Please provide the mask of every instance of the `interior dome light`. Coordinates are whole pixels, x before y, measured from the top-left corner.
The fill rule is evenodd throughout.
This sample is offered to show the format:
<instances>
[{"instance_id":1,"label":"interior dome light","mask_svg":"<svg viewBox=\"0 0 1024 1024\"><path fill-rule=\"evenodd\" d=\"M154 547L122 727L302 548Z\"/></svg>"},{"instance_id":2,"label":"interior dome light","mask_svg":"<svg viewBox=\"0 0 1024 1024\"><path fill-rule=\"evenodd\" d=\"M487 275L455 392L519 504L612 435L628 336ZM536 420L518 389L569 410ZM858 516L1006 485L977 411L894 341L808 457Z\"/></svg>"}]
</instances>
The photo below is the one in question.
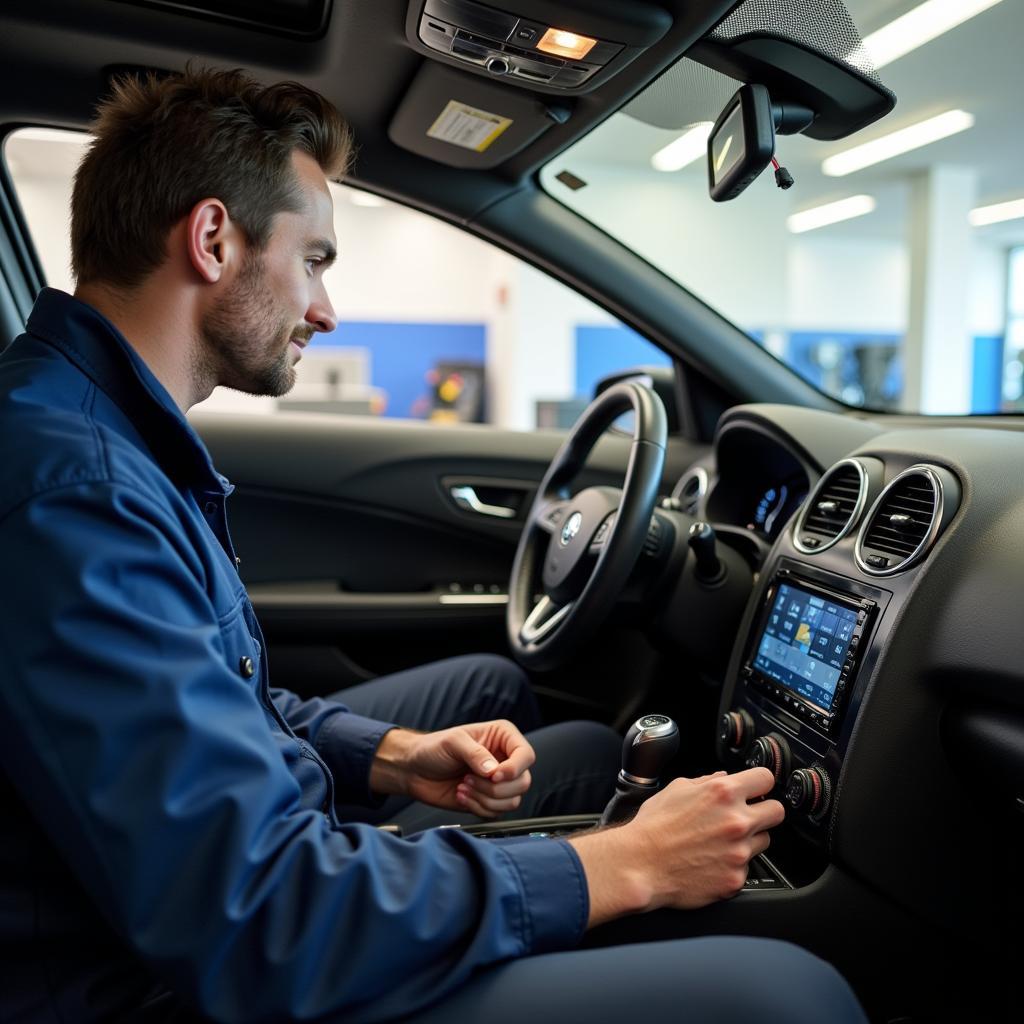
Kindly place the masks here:
<instances>
[{"instance_id":1,"label":"interior dome light","mask_svg":"<svg viewBox=\"0 0 1024 1024\"><path fill-rule=\"evenodd\" d=\"M597 39L550 27L536 44L536 49L554 55L570 59L580 60L584 58L597 43Z\"/></svg>"}]
</instances>

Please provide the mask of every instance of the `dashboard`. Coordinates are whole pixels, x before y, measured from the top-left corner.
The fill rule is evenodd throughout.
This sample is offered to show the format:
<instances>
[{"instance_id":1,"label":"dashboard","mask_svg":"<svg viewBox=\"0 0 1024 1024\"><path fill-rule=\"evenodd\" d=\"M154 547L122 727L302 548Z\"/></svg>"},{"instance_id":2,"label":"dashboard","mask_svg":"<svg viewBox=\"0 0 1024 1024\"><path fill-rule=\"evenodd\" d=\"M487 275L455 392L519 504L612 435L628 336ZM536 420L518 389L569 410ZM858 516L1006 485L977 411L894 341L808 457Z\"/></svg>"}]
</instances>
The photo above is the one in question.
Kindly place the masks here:
<instances>
[{"instance_id":1,"label":"dashboard","mask_svg":"<svg viewBox=\"0 0 1024 1024\"><path fill-rule=\"evenodd\" d=\"M716 473L703 510L712 521L747 530L767 541L774 541L807 496L814 471L808 463L784 443L770 434L751 426L733 427L720 432L716 445Z\"/></svg>"},{"instance_id":2,"label":"dashboard","mask_svg":"<svg viewBox=\"0 0 1024 1024\"><path fill-rule=\"evenodd\" d=\"M806 892L835 910L834 928L855 942L899 943L952 941L951 936L1000 936L1020 948L1008 922L1019 920L1021 896L981 897L985 880L1015 876L1020 853L1024 804L1024 634L1018 622L1024 566L1024 432L1017 421L956 422L896 417L858 418L784 406L752 405L729 409L719 425L713 453L688 470L680 484L701 469L709 484L691 511L717 529L719 544L734 545L740 531L763 542L737 545L751 563L753 584L734 629L731 655L721 683L716 740L717 765L732 771L755 765L770 768L788 815L775 860L784 884L759 895L799 917ZM884 917L892 934L878 934Z\"/></svg>"}]
</instances>

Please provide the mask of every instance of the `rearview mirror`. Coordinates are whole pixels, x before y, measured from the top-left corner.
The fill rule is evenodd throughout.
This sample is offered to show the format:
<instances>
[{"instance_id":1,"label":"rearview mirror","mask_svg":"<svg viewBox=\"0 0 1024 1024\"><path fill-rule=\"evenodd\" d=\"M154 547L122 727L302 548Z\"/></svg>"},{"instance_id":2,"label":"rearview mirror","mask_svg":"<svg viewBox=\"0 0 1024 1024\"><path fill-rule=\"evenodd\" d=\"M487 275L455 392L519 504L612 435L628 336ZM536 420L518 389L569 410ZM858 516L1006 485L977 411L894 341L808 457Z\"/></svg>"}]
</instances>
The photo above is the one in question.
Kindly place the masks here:
<instances>
[{"instance_id":1,"label":"rearview mirror","mask_svg":"<svg viewBox=\"0 0 1024 1024\"><path fill-rule=\"evenodd\" d=\"M740 88L723 110L709 135L707 156L710 195L715 202L722 202L736 198L767 166L775 152L775 123L772 106L767 88L761 85L747 84Z\"/></svg>"},{"instance_id":2,"label":"rearview mirror","mask_svg":"<svg viewBox=\"0 0 1024 1024\"><path fill-rule=\"evenodd\" d=\"M715 202L735 199L774 159L776 135L788 135L802 132L815 122L816 114L809 108L791 101L773 102L765 85L747 84L739 89L726 106L713 127L708 140L707 158L710 196ZM784 191L795 183L788 171L776 164L776 185Z\"/></svg>"}]
</instances>

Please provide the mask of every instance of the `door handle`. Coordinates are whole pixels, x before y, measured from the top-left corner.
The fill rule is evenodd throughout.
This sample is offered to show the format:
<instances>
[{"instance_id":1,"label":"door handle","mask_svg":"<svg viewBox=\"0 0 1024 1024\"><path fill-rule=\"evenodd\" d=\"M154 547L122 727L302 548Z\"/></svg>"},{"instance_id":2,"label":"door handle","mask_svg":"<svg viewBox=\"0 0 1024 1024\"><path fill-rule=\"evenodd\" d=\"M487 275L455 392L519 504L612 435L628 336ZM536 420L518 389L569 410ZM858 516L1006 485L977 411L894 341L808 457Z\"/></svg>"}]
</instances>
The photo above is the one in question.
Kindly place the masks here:
<instances>
[{"instance_id":1,"label":"door handle","mask_svg":"<svg viewBox=\"0 0 1024 1024\"><path fill-rule=\"evenodd\" d=\"M516 509L504 506L488 504L480 499L474 487L470 485L450 486L449 493L453 501L462 509L481 515L506 519L515 517L517 513Z\"/></svg>"}]
</instances>

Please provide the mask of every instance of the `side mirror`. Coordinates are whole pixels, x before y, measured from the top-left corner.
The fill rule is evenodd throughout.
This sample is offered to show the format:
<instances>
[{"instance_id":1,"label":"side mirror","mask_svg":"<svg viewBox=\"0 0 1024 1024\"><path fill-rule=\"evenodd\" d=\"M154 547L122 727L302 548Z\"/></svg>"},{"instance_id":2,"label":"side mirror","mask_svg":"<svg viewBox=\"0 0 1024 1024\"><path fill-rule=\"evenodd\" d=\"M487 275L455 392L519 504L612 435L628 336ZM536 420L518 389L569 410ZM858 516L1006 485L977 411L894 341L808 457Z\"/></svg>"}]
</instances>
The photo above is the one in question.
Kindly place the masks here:
<instances>
[{"instance_id":1,"label":"side mirror","mask_svg":"<svg viewBox=\"0 0 1024 1024\"><path fill-rule=\"evenodd\" d=\"M613 385L625 380L637 380L651 388L661 400L666 410L668 430L671 434L680 430L680 420L676 387L676 372L674 367L662 366L635 366L605 376L596 382L594 393L595 398ZM615 425L624 430L632 430L631 426L627 427L617 421ZM632 413L625 413L624 419L631 417Z\"/></svg>"},{"instance_id":2,"label":"side mirror","mask_svg":"<svg viewBox=\"0 0 1024 1024\"><path fill-rule=\"evenodd\" d=\"M774 105L765 86L748 83L739 89L726 106L713 127L708 140L707 160L710 196L716 203L734 199L758 177L774 158L776 133L790 134L802 131L813 122L815 115L809 109L792 104ZM788 188L793 180L787 176L776 181L781 188Z\"/></svg>"}]
</instances>

